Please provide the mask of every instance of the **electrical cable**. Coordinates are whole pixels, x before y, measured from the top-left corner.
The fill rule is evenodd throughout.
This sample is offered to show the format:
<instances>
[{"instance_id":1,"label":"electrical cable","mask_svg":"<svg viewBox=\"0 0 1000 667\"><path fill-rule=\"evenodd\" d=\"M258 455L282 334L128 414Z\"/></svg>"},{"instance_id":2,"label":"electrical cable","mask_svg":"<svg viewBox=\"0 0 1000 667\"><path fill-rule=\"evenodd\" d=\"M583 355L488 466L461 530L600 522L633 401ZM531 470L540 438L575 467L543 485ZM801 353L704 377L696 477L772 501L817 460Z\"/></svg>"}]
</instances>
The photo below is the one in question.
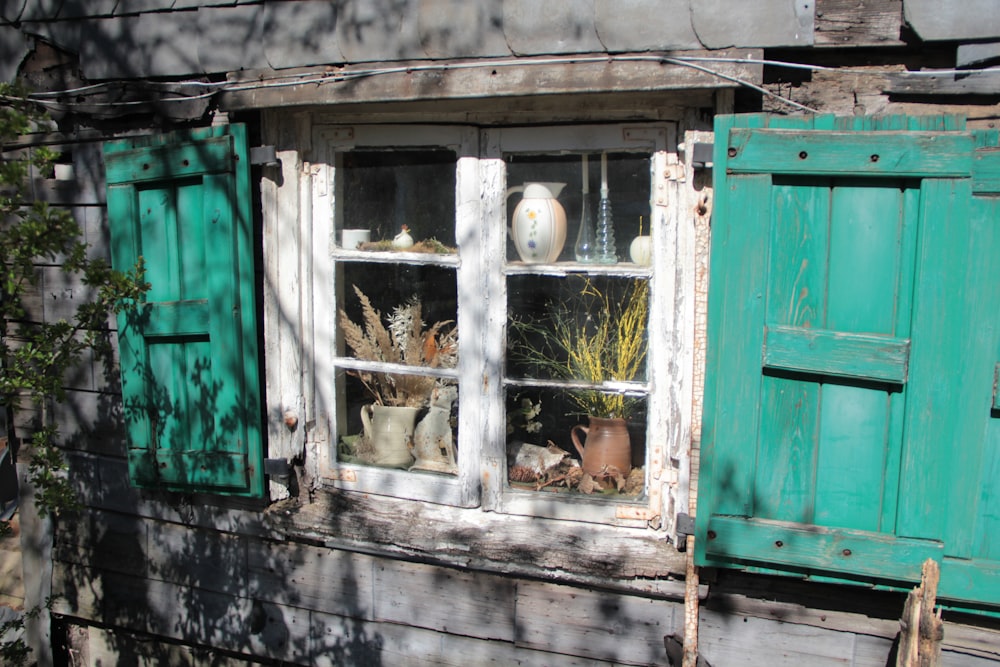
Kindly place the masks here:
<instances>
[{"instance_id":1,"label":"electrical cable","mask_svg":"<svg viewBox=\"0 0 1000 667\"><path fill-rule=\"evenodd\" d=\"M703 56L670 56L651 54L647 55L612 55L524 59L514 58L480 60L468 62L404 65L335 72L282 74L244 83L193 81L168 82L156 81L116 81L102 82L65 90L34 93L27 97L40 104L55 108L70 108L77 106L125 107L146 104L151 101L69 102L49 102L51 98L87 92L115 86L138 86L154 88L199 87L208 88L210 92L160 99L155 102L180 102L204 99L221 92L237 92L306 85L330 85L364 78L394 74L419 72L512 67L534 67L554 65L612 62L653 62L690 68L751 89L796 109L812 113L818 111L737 76L725 73L701 63L747 64L830 73L871 75L888 74L916 77L1000 72L999 68L928 70L905 72L882 70L862 70L765 59Z\"/></svg>"}]
</instances>

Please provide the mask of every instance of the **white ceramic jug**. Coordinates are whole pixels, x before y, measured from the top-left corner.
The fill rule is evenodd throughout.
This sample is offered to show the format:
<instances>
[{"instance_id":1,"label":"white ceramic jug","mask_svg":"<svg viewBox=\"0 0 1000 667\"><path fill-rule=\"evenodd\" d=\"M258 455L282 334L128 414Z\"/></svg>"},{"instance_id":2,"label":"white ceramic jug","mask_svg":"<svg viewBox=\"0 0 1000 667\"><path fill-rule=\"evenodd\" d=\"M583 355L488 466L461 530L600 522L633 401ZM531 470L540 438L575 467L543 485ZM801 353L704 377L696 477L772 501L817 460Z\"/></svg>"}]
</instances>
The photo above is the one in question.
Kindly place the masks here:
<instances>
[{"instance_id":1,"label":"white ceramic jug","mask_svg":"<svg viewBox=\"0 0 1000 667\"><path fill-rule=\"evenodd\" d=\"M390 467L407 467L413 463L411 447L418 408L393 406L365 405L361 411L364 436L371 441L375 454L372 464Z\"/></svg>"},{"instance_id":2,"label":"white ceramic jug","mask_svg":"<svg viewBox=\"0 0 1000 667\"><path fill-rule=\"evenodd\" d=\"M523 197L514 210L511 227L511 234L517 251L522 261L530 263L551 263L557 261L565 245L567 224L565 210L557 199L566 183L530 182L524 185L512 187L507 190L507 197L516 192L523 192Z\"/></svg>"}]
</instances>

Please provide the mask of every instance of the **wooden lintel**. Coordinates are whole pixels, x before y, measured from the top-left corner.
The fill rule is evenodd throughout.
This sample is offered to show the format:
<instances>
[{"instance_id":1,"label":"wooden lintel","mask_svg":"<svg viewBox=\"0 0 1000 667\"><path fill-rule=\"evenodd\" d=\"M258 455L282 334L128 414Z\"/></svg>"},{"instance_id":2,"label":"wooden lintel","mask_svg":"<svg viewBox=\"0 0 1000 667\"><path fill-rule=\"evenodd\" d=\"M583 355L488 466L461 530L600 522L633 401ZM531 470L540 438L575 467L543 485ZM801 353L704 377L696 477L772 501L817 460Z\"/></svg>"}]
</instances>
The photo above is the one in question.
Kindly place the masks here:
<instances>
[{"instance_id":1,"label":"wooden lintel","mask_svg":"<svg viewBox=\"0 0 1000 667\"><path fill-rule=\"evenodd\" d=\"M227 111L272 107L459 99L478 99L606 92L652 92L670 90L731 88L739 85L738 80L758 84L762 81L763 65L731 61L761 58L760 49L734 49L725 51L627 54L597 58L590 56L443 63L437 61L359 65L276 72L239 73L220 96L220 109ZM664 59L681 57L713 57L712 61L690 61L690 65Z\"/></svg>"}]
</instances>

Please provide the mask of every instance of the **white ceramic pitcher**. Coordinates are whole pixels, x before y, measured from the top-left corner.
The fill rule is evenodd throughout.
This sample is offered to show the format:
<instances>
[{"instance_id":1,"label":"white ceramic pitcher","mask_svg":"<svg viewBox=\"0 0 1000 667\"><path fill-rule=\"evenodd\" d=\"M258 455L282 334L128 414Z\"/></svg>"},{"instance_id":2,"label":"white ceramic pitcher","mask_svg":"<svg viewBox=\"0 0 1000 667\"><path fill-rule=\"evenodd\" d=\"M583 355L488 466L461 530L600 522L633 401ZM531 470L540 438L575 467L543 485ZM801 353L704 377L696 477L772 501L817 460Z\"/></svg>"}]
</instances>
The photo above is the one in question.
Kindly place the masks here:
<instances>
[{"instance_id":1,"label":"white ceramic pitcher","mask_svg":"<svg viewBox=\"0 0 1000 667\"><path fill-rule=\"evenodd\" d=\"M364 405L361 410L364 435L372 444L375 452L372 464L390 467L407 467L413 463L411 446L418 408L396 406Z\"/></svg>"},{"instance_id":2,"label":"white ceramic pitcher","mask_svg":"<svg viewBox=\"0 0 1000 667\"><path fill-rule=\"evenodd\" d=\"M515 192L523 192L523 197L514 210L511 226L511 234L517 251L522 261L530 263L551 263L556 262L562 251L565 243L567 226L565 210L557 199L566 183L538 182L530 182L523 185L509 188L506 193L508 197Z\"/></svg>"}]
</instances>

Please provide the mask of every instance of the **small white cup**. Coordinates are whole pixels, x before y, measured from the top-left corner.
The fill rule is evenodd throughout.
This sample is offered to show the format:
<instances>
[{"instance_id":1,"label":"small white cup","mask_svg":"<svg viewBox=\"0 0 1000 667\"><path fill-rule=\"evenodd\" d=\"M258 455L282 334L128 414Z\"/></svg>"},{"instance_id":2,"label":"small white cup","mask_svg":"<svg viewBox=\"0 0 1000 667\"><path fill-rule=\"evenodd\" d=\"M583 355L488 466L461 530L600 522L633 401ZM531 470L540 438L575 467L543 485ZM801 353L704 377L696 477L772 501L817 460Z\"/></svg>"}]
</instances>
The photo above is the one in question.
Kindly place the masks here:
<instances>
[{"instance_id":1,"label":"small white cup","mask_svg":"<svg viewBox=\"0 0 1000 667\"><path fill-rule=\"evenodd\" d=\"M359 245L370 241L370 230L364 229L344 229L342 232L342 238L341 247L345 249L357 249Z\"/></svg>"}]
</instances>

